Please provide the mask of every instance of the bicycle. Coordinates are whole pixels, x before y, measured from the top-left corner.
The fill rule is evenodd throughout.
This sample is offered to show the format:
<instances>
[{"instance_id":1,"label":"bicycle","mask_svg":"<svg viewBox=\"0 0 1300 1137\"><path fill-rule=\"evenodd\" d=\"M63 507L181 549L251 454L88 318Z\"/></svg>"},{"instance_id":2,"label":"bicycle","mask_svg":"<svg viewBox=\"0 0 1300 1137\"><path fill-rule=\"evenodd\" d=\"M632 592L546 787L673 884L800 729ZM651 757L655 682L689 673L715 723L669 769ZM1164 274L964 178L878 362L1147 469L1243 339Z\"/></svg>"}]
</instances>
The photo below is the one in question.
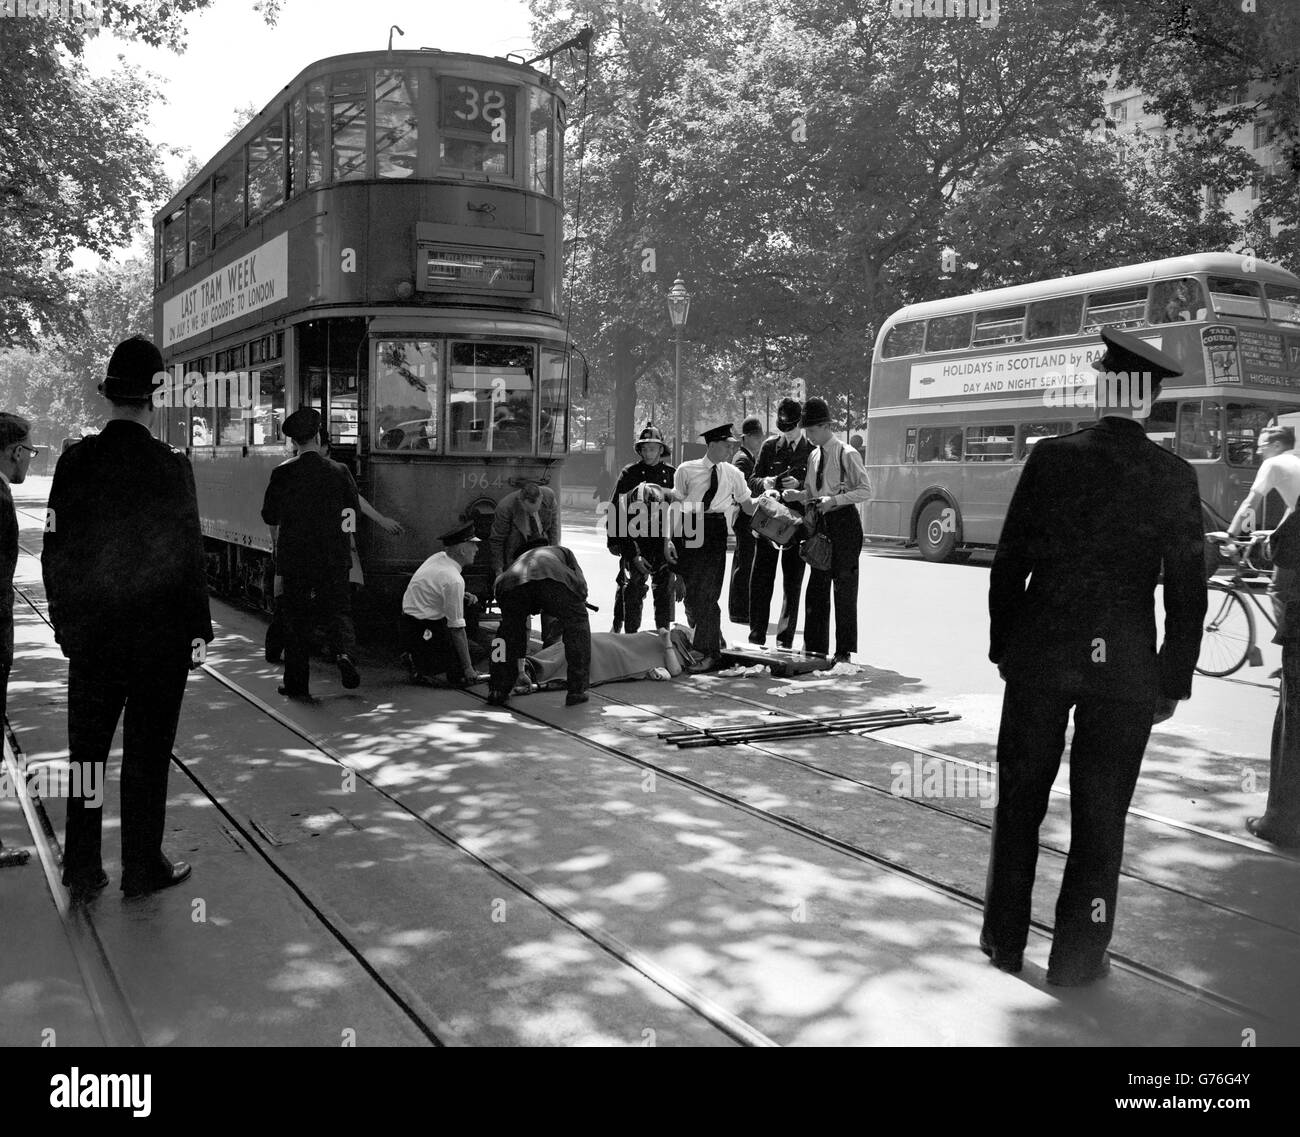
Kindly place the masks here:
<instances>
[{"instance_id":1,"label":"bicycle","mask_svg":"<svg viewBox=\"0 0 1300 1137\"><path fill-rule=\"evenodd\" d=\"M1267 580L1270 571L1262 562L1262 540L1271 534L1267 531L1258 531L1245 538L1233 538L1225 531L1213 531L1206 534L1207 541L1216 546L1221 557L1234 567L1230 580L1211 579L1208 583L1210 599L1196 672L1210 677L1227 677L1248 663L1253 667L1262 665L1262 653L1256 643L1256 623L1248 597L1259 610L1270 627L1276 629L1276 622L1270 607L1261 600L1256 588L1261 575Z\"/></svg>"}]
</instances>

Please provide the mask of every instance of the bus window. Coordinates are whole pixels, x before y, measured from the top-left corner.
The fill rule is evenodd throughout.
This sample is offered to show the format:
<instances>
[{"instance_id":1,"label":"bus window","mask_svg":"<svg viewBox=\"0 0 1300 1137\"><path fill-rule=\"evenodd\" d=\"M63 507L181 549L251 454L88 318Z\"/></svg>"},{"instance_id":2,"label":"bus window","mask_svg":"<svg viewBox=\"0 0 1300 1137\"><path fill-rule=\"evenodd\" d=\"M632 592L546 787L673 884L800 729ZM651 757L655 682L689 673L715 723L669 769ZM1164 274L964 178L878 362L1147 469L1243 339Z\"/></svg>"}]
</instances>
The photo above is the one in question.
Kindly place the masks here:
<instances>
[{"instance_id":1,"label":"bus window","mask_svg":"<svg viewBox=\"0 0 1300 1137\"><path fill-rule=\"evenodd\" d=\"M1210 276L1208 280L1211 301L1215 315L1263 319L1265 315L1259 282L1220 276Z\"/></svg>"},{"instance_id":2,"label":"bus window","mask_svg":"<svg viewBox=\"0 0 1300 1137\"><path fill-rule=\"evenodd\" d=\"M367 175L367 148L368 72L360 70L340 72L330 78L330 101L334 180L341 181L363 178Z\"/></svg>"},{"instance_id":3,"label":"bus window","mask_svg":"<svg viewBox=\"0 0 1300 1137\"><path fill-rule=\"evenodd\" d=\"M163 226L163 246L162 281L170 280L185 267L186 244L185 227L185 213L183 209L176 211L165 219Z\"/></svg>"},{"instance_id":4,"label":"bus window","mask_svg":"<svg viewBox=\"0 0 1300 1137\"><path fill-rule=\"evenodd\" d=\"M1019 343L1024 337L1025 311L1024 306L979 312L975 315L973 344L977 346L993 344Z\"/></svg>"},{"instance_id":5,"label":"bus window","mask_svg":"<svg viewBox=\"0 0 1300 1137\"><path fill-rule=\"evenodd\" d=\"M1048 423L1021 423L1018 430L1018 456L1023 459L1035 443L1047 437L1053 437L1073 432L1074 427L1073 423L1067 422L1052 422Z\"/></svg>"},{"instance_id":6,"label":"bus window","mask_svg":"<svg viewBox=\"0 0 1300 1137\"><path fill-rule=\"evenodd\" d=\"M187 205L188 221L189 265L196 265L209 255L211 241L211 200L210 185L206 183L189 198Z\"/></svg>"},{"instance_id":7,"label":"bus window","mask_svg":"<svg viewBox=\"0 0 1300 1137\"><path fill-rule=\"evenodd\" d=\"M916 428L916 462L953 462L962 460L962 443L963 433L961 427L922 427ZM909 453L911 448L909 437Z\"/></svg>"},{"instance_id":8,"label":"bus window","mask_svg":"<svg viewBox=\"0 0 1300 1137\"><path fill-rule=\"evenodd\" d=\"M1270 317L1273 322L1292 327L1300 327L1300 289L1292 285L1265 283L1265 291Z\"/></svg>"},{"instance_id":9,"label":"bus window","mask_svg":"<svg viewBox=\"0 0 1300 1137\"><path fill-rule=\"evenodd\" d=\"M384 450L403 450L436 451L438 447L439 408L442 400L439 366L439 342L424 340L387 340L378 342L374 413L376 448Z\"/></svg>"},{"instance_id":10,"label":"bus window","mask_svg":"<svg viewBox=\"0 0 1300 1137\"><path fill-rule=\"evenodd\" d=\"M1102 326L1129 328L1146 326L1147 290L1144 285L1090 294L1084 324L1084 333L1096 332Z\"/></svg>"},{"instance_id":11,"label":"bus window","mask_svg":"<svg viewBox=\"0 0 1300 1137\"><path fill-rule=\"evenodd\" d=\"M441 165L456 169L505 176L512 175L510 159L515 117L515 89L459 76L442 77L440 89Z\"/></svg>"},{"instance_id":12,"label":"bus window","mask_svg":"<svg viewBox=\"0 0 1300 1137\"><path fill-rule=\"evenodd\" d=\"M959 350L969 347L971 335L972 314L965 314L933 318L928 321L925 348L926 352L935 352Z\"/></svg>"},{"instance_id":13,"label":"bus window","mask_svg":"<svg viewBox=\"0 0 1300 1137\"><path fill-rule=\"evenodd\" d=\"M967 427L965 431L965 461L1010 461L1014 460L1015 440L1015 427L1009 423L1005 425L987 425Z\"/></svg>"},{"instance_id":14,"label":"bus window","mask_svg":"<svg viewBox=\"0 0 1300 1137\"><path fill-rule=\"evenodd\" d=\"M571 375L572 358L563 352L543 347L541 351L541 397L540 401L538 449L540 453L563 453L567 451L568 401L569 374Z\"/></svg>"},{"instance_id":15,"label":"bus window","mask_svg":"<svg viewBox=\"0 0 1300 1137\"><path fill-rule=\"evenodd\" d=\"M554 171L555 99L550 93L539 88L530 88L529 141L529 187L534 191L551 196L555 196Z\"/></svg>"},{"instance_id":16,"label":"bus window","mask_svg":"<svg viewBox=\"0 0 1300 1137\"><path fill-rule=\"evenodd\" d=\"M1170 401L1156 403L1152 408L1151 413L1143 424L1149 440L1171 451L1175 449L1177 403Z\"/></svg>"},{"instance_id":17,"label":"bus window","mask_svg":"<svg viewBox=\"0 0 1300 1137\"><path fill-rule=\"evenodd\" d=\"M1179 403L1177 453L1187 460L1218 460L1221 452L1221 404L1215 400L1187 400Z\"/></svg>"},{"instance_id":18,"label":"bus window","mask_svg":"<svg viewBox=\"0 0 1300 1137\"><path fill-rule=\"evenodd\" d=\"M1033 303L1028 306L1027 319L1027 338L1033 340L1078 335L1082 316L1084 297L1079 295L1056 298Z\"/></svg>"},{"instance_id":19,"label":"bus window","mask_svg":"<svg viewBox=\"0 0 1300 1137\"><path fill-rule=\"evenodd\" d=\"M461 452L524 453L531 451L534 390L532 348L520 345L469 343L454 343L451 348L449 410L449 437L452 451Z\"/></svg>"},{"instance_id":20,"label":"bus window","mask_svg":"<svg viewBox=\"0 0 1300 1137\"><path fill-rule=\"evenodd\" d=\"M409 178L416 173L418 137L418 72L379 69L376 73L375 117L376 176L383 178Z\"/></svg>"},{"instance_id":21,"label":"bus window","mask_svg":"<svg viewBox=\"0 0 1300 1137\"><path fill-rule=\"evenodd\" d=\"M1294 416L1300 409L1294 405L1243 403L1228 402L1225 409L1225 437L1227 448L1227 460L1230 465L1248 467L1260 465L1260 460L1256 452L1257 437L1260 430L1281 420L1283 416ZM1295 425L1293 420L1281 425Z\"/></svg>"},{"instance_id":22,"label":"bus window","mask_svg":"<svg viewBox=\"0 0 1300 1137\"><path fill-rule=\"evenodd\" d=\"M329 141L326 124L326 107L325 86L323 81L309 83L307 90L306 117L306 163L307 185L315 185L325 181Z\"/></svg>"},{"instance_id":23,"label":"bus window","mask_svg":"<svg viewBox=\"0 0 1300 1137\"><path fill-rule=\"evenodd\" d=\"M265 129L248 143L248 211L250 219L283 203L285 195L283 113L273 117Z\"/></svg>"},{"instance_id":24,"label":"bus window","mask_svg":"<svg viewBox=\"0 0 1300 1137\"><path fill-rule=\"evenodd\" d=\"M913 321L894 325L887 333L882 348L883 357L888 358L921 353L923 346L925 325L924 321Z\"/></svg>"},{"instance_id":25,"label":"bus window","mask_svg":"<svg viewBox=\"0 0 1300 1137\"><path fill-rule=\"evenodd\" d=\"M235 237L244 228L244 157L241 151L218 170L213 179L213 247L218 247Z\"/></svg>"},{"instance_id":26,"label":"bus window","mask_svg":"<svg viewBox=\"0 0 1300 1137\"><path fill-rule=\"evenodd\" d=\"M1150 325L1193 321L1206 307L1198 281L1192 277L1157 282L1152 286L1148 320Z\"/></svg>"}]
</instances>

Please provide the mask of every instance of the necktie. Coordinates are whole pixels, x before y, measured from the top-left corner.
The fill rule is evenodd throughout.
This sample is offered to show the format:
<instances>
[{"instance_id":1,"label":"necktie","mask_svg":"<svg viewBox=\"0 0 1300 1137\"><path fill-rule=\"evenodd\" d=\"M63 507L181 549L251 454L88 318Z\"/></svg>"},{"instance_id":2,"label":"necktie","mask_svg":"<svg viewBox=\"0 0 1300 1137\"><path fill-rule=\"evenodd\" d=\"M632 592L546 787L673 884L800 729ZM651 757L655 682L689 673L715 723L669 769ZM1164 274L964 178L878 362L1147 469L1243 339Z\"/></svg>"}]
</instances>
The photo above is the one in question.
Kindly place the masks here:
<instances>
[{"instance_id":1,"label":"necktie","mask_svg":"<svg viewBox=\"0 0 1300 1137\"><path fill-rule=\"evenodd\" d=\"M817 451L818 461L818 471L816 481L816 489L821 490L824 484L825 460L826 456L824 447L819 446Z\"/></svg>"},{"instance_id":2,"label":"necktie","mask_svg":"<svg viewBox=\"0 0 1300 1137\"><path fill-rule=\"evenodd\" d=\"M708 490L705 494L702 500L703 511L707 513L717 491L719 483L718 474L718 468L715 463L712 468Z\"/></svg>"},{"instance_id":3,"label":"necktie","mask_svg":"<svg viewBox=\"0 0 1300 1137\"><path fill-rule=\"evenodd\" d=\"M537 514L530 514L530 538L541 537L542 533L539 519Z\"/></svg>"}]
</instances>

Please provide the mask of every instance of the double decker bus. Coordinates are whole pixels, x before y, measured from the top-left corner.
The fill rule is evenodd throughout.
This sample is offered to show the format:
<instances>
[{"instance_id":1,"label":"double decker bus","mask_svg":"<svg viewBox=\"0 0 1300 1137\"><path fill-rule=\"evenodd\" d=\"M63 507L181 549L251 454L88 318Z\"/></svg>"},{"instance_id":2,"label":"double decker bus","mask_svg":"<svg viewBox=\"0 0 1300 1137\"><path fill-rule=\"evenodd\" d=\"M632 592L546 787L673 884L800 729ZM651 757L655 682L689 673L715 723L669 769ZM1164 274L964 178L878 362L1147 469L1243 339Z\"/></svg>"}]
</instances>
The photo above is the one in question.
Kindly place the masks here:
<instances>
[{"instance_id":1,"label":"double decker bus","mask_svg":"<svg viewBox=\"0 0 1300 1137\"><path fill-rule=\"evenodd\" d=\"M497 500L525 479L557 484L568 434L570 349L560 315L564 93L547 75L511 61L424 49L335 55L307 66L155 216L155 338L169 366L165 438L192 458L213 583L218 589L268 604L272 577L269 534L259 512L271 469L287 457L280 424L297 407L314 406L327 424L331 455L353 469L362 495L406 527L397 537L362 522L357 540L373 596L388 601L437 545L436 535L471 520L485 538ZM465 571L469 589L482 595L487 553Z\"/></svg>"},{"instance_id":2,"label":"double decker bus","mask_svg":"<svg viewBox=\"0 0 1300 1137\"><path fill-rule=\"evenodd\" d=\"M1104 325L1126 329L1179 361L1185 373L1166 383L1145 424L1149 437L1188 460L1196 469L1208 525L1224 528L1256 474L1255 436L1263 425L1300 415L1300 278L1275 265L1234 254L1212 253L1179 257L907 306L885 320L875 344L869 394L866 464L875 496L864 507L864 528L869 540L917 545L926 560L963 560L976 548L995 546L1028 449L1042 438L1071 432L1094 420L1092 363L1105 349L1098 332ZM1272 494L1261 528L1280 519L1282 501Z\"/></svg>"}]
</instances>

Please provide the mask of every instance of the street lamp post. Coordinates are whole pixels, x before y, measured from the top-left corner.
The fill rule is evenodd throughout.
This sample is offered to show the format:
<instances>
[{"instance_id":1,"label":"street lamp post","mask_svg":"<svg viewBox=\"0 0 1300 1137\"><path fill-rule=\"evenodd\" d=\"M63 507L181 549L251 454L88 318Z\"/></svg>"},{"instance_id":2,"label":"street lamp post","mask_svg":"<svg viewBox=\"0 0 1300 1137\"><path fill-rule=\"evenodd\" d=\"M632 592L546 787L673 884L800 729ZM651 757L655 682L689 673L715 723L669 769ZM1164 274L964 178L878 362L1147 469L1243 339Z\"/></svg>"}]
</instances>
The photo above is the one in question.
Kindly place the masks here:
<instances>
[{"instance_id":1,"label":"street lamp post","mask_svg":"<svg viewBox=\"0 0 1300 1137\"><path fill-rule=\"evenodd\" d=\"M682 445L681 376L681 350L683 331L687 321L691 299L682 279L678 275L668 295L667 302L670 319L674 327L676 336L675 353L675 429L673 458L679 464L684 456Z\"/></svg>"}]
</instances>

